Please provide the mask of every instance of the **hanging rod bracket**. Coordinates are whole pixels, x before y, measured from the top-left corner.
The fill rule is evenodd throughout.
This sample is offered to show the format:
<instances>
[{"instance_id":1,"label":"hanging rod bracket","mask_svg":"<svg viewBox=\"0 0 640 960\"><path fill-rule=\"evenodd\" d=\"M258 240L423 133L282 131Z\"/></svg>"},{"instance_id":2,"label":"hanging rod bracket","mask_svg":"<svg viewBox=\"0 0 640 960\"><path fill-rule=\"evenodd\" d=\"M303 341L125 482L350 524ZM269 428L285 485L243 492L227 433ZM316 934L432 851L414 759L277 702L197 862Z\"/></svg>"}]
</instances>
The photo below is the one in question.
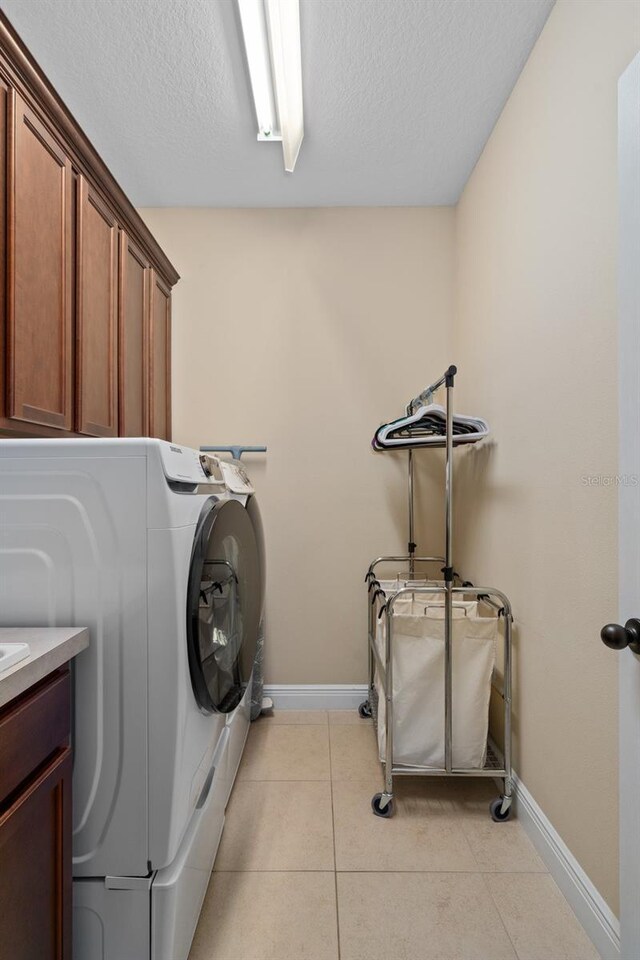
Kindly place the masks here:
<instances>
[{"instance_id":1,"label":"hanging rod bracket","mask_svg":"<svg viewBox=\"0 0 640 960\"><path fill-rule=\"evenodd\" d=\"M243 453L264 453L268 451L266 446L227 445L220 445L216 446L208 445L204 445L199 448L201 452L230 452L235 460L240 460Z\"/></svg>"},{"instance_id":2,"label":"hanging rod bracket","mask_svg":"<svg viewBox=\"0 0 640 960\"><path fill-rule=\"evenodd\" d=\"M454 387L454 378L458 371L456 365L451 365L440 379L435 382L428 387L419 395L409 402L407 409L407 413L411 413L416 406L430 402L435 392L443 386L450 387Z\"/></svg>"}]
</instances>

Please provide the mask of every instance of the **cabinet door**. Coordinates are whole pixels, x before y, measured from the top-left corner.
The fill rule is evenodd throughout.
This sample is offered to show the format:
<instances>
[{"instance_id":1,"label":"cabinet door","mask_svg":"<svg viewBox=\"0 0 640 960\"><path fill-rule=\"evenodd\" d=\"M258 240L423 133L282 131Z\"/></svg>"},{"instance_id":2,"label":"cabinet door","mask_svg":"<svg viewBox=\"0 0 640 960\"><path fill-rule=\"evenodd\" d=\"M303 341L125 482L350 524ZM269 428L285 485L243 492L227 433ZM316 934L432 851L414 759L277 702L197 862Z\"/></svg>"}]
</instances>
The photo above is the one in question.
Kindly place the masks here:
<instances>
[{"instance_id":1,"label":"cabinet door","mask_svg":"<svg viewBox=\"0 0 640 960\"><path fill-rule=\"evenodd\" d=\"M171 338L171 295L170 290L157 275L152 269L151 280L150 332L149 338L150 372L150 436L171 440L171 374L170 370L171 356L170 346Z\"/></svg>"},{"instance_id":2,"label":"cabinet door","mask_svg":"<svg viewBox=\"0 0 640 960\"><path fill-rule=\"evenodd\" d=\"M147 336L149 320L150 269L148 261L125 232L120 231L119 279L119 432L121 436L146 436L148 432L149 385Z\"/></svg>"},{"instance_id":3,"label":"cabinet door","mask_svg":"<svg viewBox=\"0 0 640 960\"><path fill-rule=\"evenodd\" d=\"M0 817L0 915L2 919L2 930L0 934L0 960L71 960L71 837L72 831L71 808L71 782L72 772L71 751L67 746L25 789Z\"/></svg>"},{"instance_id":4,"label":"cabinet door","mask_svg":"<svg viewBox=\"0 0 640 960\"><path fill-rule=\"evenodd\" d=\"M76 312L77 332L76 350L77 364L77 429L79 433L107 437L117 435L117 329L118 267L117 254L118 224L114 216L85 178L80 176L78 180L77 209L77 243L76 266L77 288Z\"/></svg>"},{"instance_id":5,"label":"cabinet door","mask_svg":"<svg viewBox=\"0 0 640 960\"><path fill-rule=\"evenodd\" d=\"M7 250L7 320L8 392L7 415L11 418L68 430L73 429L72 384L72 170L69 158L37 116L12 89L9 93L7 188L8 213Z\"/></svg>"},{"instance_id":6,"label":"cabinet door","mask_svg":"<svg viewBox=\"0 0 640 960\"><path fill-rule=\"evenodd\" d=\"M6 184L7 168L7 118L8 86L0 79L0 185ZM6 264L6 195L4 189L0 189L0 256L2 264ZM0 418L4 418L6 414L6 400L5 363L0 361ZM5 343L6 333L5 326L6 316L0 316L0 359L5 357ZM5 269L0 269L0 304L6 305L5 276Z\"/></svg>"}]
</instances>

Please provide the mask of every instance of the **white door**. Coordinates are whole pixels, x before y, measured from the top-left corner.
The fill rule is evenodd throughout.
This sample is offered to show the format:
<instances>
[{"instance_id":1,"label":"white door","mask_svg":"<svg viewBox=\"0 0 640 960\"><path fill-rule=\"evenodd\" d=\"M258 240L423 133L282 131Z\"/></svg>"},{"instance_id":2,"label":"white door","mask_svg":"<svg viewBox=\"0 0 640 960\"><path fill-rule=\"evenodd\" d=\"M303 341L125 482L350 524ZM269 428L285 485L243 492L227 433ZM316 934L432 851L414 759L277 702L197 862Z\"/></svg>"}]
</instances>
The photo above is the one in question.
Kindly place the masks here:
<instances>
[{"instance_id":1,"label":"white door","mask_svg":"<svg viewBox=\"0 0 640 960\"><path fill-rule=\"evenodd\" d=\"M640 617L640 91L640 53L621 77L619 84L619 207L620 229L619 263L620 425L619 544L620 624ZM627 647L619 652L620 706L620 802L621 960L638 960L640 956L640 657ZM632 624L626 638L633 641L634 629Z\"/></svg>"}]
</instances>

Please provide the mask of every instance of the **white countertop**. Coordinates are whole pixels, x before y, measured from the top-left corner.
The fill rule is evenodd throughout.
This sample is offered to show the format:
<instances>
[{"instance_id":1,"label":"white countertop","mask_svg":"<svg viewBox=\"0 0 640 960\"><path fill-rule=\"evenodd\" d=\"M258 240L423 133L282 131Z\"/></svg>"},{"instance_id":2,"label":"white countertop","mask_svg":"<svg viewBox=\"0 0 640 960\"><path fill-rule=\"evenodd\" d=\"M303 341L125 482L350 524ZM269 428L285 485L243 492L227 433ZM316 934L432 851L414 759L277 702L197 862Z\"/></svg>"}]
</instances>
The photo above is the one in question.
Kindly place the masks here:
<instances>
[{"instance_id":1,"label":"white countertop","mask_svg":"<svg viewBox=\"0 0 640 960\"><path fill-rule=\"evenodd\" d=\"M29 643L30 655L0 673L0 708L74 657L89 645L89 629L78 627L0 627L0 643Z\"/></svg>"}]
</instances>

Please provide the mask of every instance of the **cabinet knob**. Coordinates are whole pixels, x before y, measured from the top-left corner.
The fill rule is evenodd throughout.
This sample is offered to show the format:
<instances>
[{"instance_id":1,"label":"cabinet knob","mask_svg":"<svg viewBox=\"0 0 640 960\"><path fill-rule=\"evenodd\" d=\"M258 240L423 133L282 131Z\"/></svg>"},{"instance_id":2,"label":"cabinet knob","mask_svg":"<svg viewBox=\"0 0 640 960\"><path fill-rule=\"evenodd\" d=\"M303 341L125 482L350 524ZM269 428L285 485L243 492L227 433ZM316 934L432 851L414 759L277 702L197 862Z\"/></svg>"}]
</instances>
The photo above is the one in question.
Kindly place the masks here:
<instances>
[{"instance_id":1,"label":"cabinet knob","mask_svg":"<svg viewBox=\"0 0 640 960\"><path fill-rule=\"evenodd\" d=\"M601 630L601 638L604 644L609 647L616 650L621 650L628 646L635 654L640 654L640 619L633 618L628 620L624 626L617 624L607 624Z\"/></svg>"}]
</instances>

